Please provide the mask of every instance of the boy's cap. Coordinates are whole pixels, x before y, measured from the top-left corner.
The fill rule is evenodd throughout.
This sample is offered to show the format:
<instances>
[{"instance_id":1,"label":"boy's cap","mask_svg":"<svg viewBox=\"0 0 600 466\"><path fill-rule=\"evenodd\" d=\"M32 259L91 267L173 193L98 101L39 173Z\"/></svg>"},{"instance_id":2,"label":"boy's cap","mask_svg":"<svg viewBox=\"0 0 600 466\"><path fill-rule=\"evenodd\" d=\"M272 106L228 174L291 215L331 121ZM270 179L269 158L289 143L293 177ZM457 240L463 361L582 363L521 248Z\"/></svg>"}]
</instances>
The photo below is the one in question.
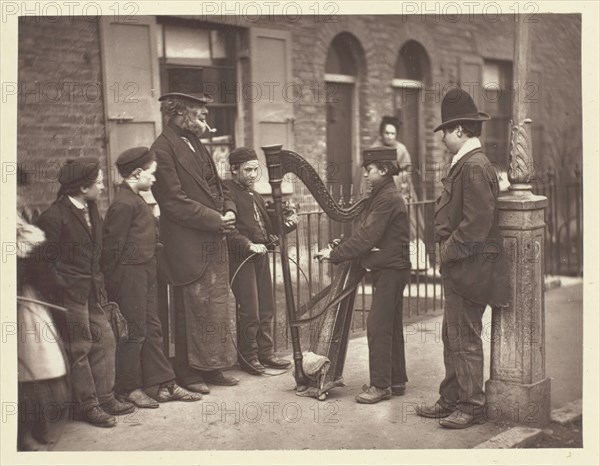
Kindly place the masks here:
<instances>
[{"instance_id":1,"label":"boy's cap","mask_svg":"<svg viewBox=\"0 0 600 466\"><path fill-rule=\"evenodd\" d=\"M362 166L365 167L370 164L374 162L389 161L397 161L397 153L396 148L388 148L383 147L379 148L374 148L368 149L363 151L363 161Z\"/></svg>"},{"instance_id":2,"label":"boy's cap","mask_svg":"<svg viewBox=\"0 0 600 466\"><path fill-rule=\"evenodd\" d=\"M233 150L229 155L229 165L240 165L247 161L254 160L258 160L258 157L255 151L252 149L244 147L240 147Z\"/></svg>"},{"instance_id":3,"label":"boy's cap","mask_svg":"<svg viewBox=\"0 0 600 466\"><path fill-rule=\"evenodd\" d=\"M142 168L147 164L155 160L155 153L146 147L136 147L127 150L120 155L117 159L116 164L120 175L124 178L128 177L135 169Z\"/></svg>"},{"instance_id":4,"label":"boy's cap","mask_svg":"<svg viewBox=\"0 0 600 466\"><path fill-rule=\"evenodd\" d=\"M65 187L76 187L90 185L98 178L100 168L99 159L92 157L82 157L77 159L68 159L60 169L58 177L58 180L61 185Z\"/></svg>"}]
</instances>

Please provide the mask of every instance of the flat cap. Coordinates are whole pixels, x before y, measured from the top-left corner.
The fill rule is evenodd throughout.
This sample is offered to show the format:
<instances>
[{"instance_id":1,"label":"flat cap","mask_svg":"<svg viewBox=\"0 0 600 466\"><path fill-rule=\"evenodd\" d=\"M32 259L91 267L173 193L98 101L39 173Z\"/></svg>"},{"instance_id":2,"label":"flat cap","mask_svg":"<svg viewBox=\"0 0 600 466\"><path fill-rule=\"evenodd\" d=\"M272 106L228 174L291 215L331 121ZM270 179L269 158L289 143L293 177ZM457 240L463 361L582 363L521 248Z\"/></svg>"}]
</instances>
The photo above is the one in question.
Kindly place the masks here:
<instances>
[{"instance_id":1,"label":"flat cap","mask_svg":"<svg viewBox=\"0 0 600 466\"><path fill-rule=\"evenodd\" d=\"M240 165L245 162L252 160L258 160L258 157L256 153L253 149L244 147L240 147L233 150L229 155L229 165Z\"/></svg>"},{"instance_id":2,"label":"flat cap","mask_svg":"<svg viewBox=\"0 0 600 466\"><path fill-rule=\"evenodd\" d=\"M129 176L135 169L142 168L147 164L155 160L155 153L146 147L136 147L127 150L124 152L117 158L116 165L120 175L125 178Z\"/></svg>"},{"instance_id":3,"label":"flat cap","mask_svg":"<svg viewBox=\"0 0 600 466\"><path fill-rule=\"evenodd\" d=\"M99 175L100 167L99 159L92 157L82 157L77 159L70 159L66 160L65 164L60 168L58 178L59 183L64 187L76 187L90 185L96 181Z\"/></svg>"},{"instance_id":4,"label":"flat cap","mask_svg":"<svg viewBox=\"0 0 600 466\"><path fill-rule=\"evenodd\" d=\"M188 94L176 92L171 92L163 95L159 97L158 101L164 101L170 99L177 99L190 101L203 104L212 103L214 100L209 94L201 93Z\"/></svg>"}]
</instances>

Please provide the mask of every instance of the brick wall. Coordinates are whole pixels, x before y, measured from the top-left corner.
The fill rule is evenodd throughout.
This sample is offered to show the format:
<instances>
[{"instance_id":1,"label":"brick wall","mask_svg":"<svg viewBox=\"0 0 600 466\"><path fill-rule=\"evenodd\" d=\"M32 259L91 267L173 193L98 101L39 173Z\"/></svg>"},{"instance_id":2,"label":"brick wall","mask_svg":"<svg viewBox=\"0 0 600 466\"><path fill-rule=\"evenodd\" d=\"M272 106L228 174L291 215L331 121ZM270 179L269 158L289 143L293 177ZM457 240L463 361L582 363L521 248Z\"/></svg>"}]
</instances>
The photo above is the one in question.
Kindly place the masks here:
<instances>
[{"instance_id":1,"label":"brick wall","mask_svg":"<svg viewBox=\"0 0 600 466\"><path fill-rule=\"evenodd\" d=\"M66 159L84 156L94 156L100 158L102 168L106 171L106 150L104 118L101 87L101 66L98 27L95 21L73 18L51 18L29 17L19 23L19 68L18 77L21 88L18 104L18 160L30 174L31 185L24 190L24 195L33 206L44 209L54 200L58 189L57 169ZM106 191L98 203L103 213L107 207Z\"/></svg>"},{"instance_id":2,"label":"brick wall","mask_svg":"<svg viewBox=\"0 0 600 466\"><path fill-rule=\"evenodd\" d=\"M283 18L240 22L237 26L288 29L292 34L292 63L294 80L303 87L302 99L294 104L295 120L294 124L296 151L316 163L326 156L326 113L324 87L325 65L329 46L336 35L344 32L352 34L356 40L354 50L359 66L359 150L376 143L379 119L393 110L393 94L391 83L399 50L409 40L417 41L426 52L429 65L424 106L425 163L443 163L447 158L440 134L431 133L440 118L441 89L449 83L460 81L461 61L466 57L479 57L483 59L511 60L513 47L513 18L508 16L486 21L462 17L454 24L433 16L379 16L335 16L332 22L315 22L311 15L291 22ZM19 43L19 80L28 89L46 85L46 92L28 95L19 102L18 158L28 164L59 163L69 156L96 155L106 164L106 149L102 98L94 98L91 86L87 97L81 91L54 101L48 83L102 83L97 23L79 19L63 18L56 22L33 20L20 24ZM531 23L532 47L531 66L532 80L538 84L539 94L531 108L537 140L534 155L537 164L568 167L581 162L581 21L579 15L537 15L538 23ZM43 179L31 188L30 197L42 206L51 202L58 186L50 179ZM242 123L243 144L252 145L251 113L245 105ZM249 78L248 58L241 60L242 86ZM430 196L439 189L440 183L429 176ZM106 198L102 198L101 207L106 208ZM248 36L242 33L242 46Z\"/></svg>"},{"instance_id":3,"label":"brick wall","mask_svg":"<svg viewBox=\"0 0 600 466\"><path fill-rule=\"evenodd\" d=\"M535 60L532 64L533 74L532 80L535 86L530 88L537 93L531 95L533 127L541 130L542 136L536 140L533 148L534 160L542 173L550 167L554 168L563 181L572 181L575 164L582 168L582 103L581 60L581 15L541 15L537 23L532 24L532 54Z\"/></svg>"},{"instance_id":4,"label":"brick wall","mask_svg":"<svg viewBox=\"0 0 600 466\"><path fill-rule=\"evenodd\" d=\"M425 160L427 164L444 163L448 157L442 144L440 134L435 135L431 132L440 119L441 88L449 83L460 81L461 61L466 57L512 61L514 17L506 16L481 21L481 17L460 17L456 23L444 22L433 16L424 17L376 16L347 16L337 17L333 23L315 23L311 16L287 25L292 32L294 77L305 88L314 88L314 82L323 82L328 46L337 34L348 31L357 38L357 53L362 56L362 84L359 90L360 106L360 150L368 147L376 141L380 118L392 111L392 82L398 52L407 41L414 40L422 45L428 56L430 68L426 83L428 91L424 101L425 123ZM532 54L530 79L539 91L532 97L530 86L515 98L530 98L532 116L541 147L534 148L534 160L542 169L550 165L557 167L581 165L582 156L581 143L581 21L579 15L536 15L537 22L531 23ZM325 100L307 92L302 100L295 105L296 150L310 160L317 161L326 154ZM266 22L260 27L275 27ZM434 182L435 192L440 184ZM561 135L560 141L556 141L556 135Z\"/></svg>"}]
</instances>

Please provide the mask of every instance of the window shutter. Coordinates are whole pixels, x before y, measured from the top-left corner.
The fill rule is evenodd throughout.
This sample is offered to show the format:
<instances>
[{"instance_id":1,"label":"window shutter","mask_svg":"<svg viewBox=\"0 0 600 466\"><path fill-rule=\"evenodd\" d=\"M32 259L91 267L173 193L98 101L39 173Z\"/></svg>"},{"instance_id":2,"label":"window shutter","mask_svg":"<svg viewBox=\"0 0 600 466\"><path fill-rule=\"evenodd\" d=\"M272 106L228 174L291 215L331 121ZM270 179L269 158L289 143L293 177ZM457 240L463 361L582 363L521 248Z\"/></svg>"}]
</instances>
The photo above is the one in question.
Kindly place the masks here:
<instances>
[{"instance_id":1,"label":"window shutter","mask_svg":"<svg viewBox=\"0 0 600 466\"><path fill-rule=\"evenodd\" d=\"M482 90L483 82L483 58L476 56L472 56L468 57L462 57L460 64L460 86L462 88L470 93L477 107L480 111L483 107L483 94Z\"/></svg>"},{"instance_id":2,"label":"window shutter","mask_svg":"<svg viewBox=\"0 0 600 466\"><path fill-rule=\"evenodd\" d=\"M114 193L115 186L120 180L114 165L117 157L126 149L137 146L150 146L161 130L160 106L158 100L160 91L158 61L156 47L156 18L148 16L134 16L129 23L112 16L102 16L100 22L101 48L103 71L103 89L108 146L109 180L109 199Z\"/></svg>"},{"instance_id":3,"label":"window shutter","mask_svg":"<svg viewBox=\"0 0 600 466\"><path fill-rule=\"evenodd\" d=\"M250 48L251 82L247 89L243 93L244 98L249 101L252 120L253 145L260 159L264 163L261 146L273 144L282 144L285 149L294 150L293 131L294 112L293 103L298 97L298 87L292 83L291 54L291 33L286 31L252 28L250 32ZM256 183L255 188L259 193L270 193L270 187L268 183L268 177L264 176ZM291 192L291 184L283 182L282 189L286 192Z\"/></svg>"}]
</instances>

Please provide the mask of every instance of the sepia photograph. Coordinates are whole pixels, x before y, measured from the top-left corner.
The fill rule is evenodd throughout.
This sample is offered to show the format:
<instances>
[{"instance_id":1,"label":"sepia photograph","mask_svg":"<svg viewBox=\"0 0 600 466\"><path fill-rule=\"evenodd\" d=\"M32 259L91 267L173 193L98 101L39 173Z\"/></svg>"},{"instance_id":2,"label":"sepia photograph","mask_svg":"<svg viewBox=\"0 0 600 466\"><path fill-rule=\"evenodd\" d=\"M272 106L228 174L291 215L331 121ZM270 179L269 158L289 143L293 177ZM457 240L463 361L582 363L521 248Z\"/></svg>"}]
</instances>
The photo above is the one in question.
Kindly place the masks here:
<instances>
[{"instance_id":1,"label":"sepia photograph","mask_svg":"<svg viewBox=\"0 0 600 466\"><path fill-rule=\"evenodd\" d=\"M364 464L452 463L589 464L598 463L598 218L598 6L591 2L357 2L312 0L291 2L2 1L2 464L211 464L217 460L237 464L265 463Z\"/></svg>"}]
</instances>

